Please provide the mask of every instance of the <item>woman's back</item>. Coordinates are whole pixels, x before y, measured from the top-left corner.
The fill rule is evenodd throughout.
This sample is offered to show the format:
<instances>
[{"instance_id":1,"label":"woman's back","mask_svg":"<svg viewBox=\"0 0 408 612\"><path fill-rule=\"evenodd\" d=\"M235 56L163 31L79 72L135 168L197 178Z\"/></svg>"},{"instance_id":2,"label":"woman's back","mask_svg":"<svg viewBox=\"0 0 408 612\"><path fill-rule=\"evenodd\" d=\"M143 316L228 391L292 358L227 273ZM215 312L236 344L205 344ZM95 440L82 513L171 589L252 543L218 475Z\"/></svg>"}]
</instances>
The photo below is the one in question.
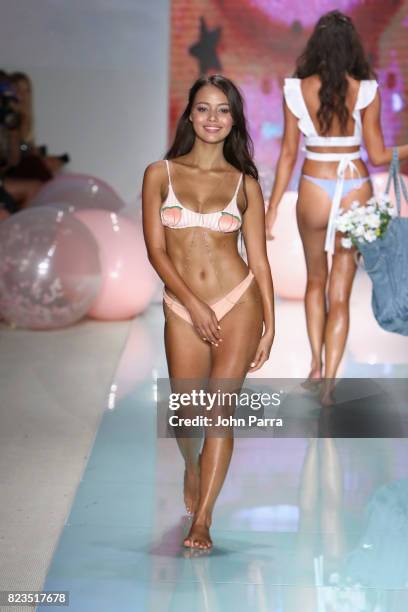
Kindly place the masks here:
<instances>
[{"instance_id":1,"label":"woman's back","mask_svg":"<svg viewBox=\"0 0 408 612\"><path fill-rule=\"evenodd\" d=\"M349 115L345 132L342 133L339 117L334 113L329 131L323 136L353 136L355 128L355 121L353 114L362 82L347 76L348 84L346 98L346 105ZM314 126L317 134L322 136L317 115L320 107L319 91L321 87L321 78L317 75L313 75L301 80L301 91L307 109Z\"/></svg>"},{"instance_id":2,"label":"woman's back","mask_svg":"<svg viewBox=\"0 0 408 612\"><path fill-rule=\"evenodd\" d=\"M323 133L320 124L318 115L321 105L319 94L322 84L319 75L313 75L304 79L294 78L285 78L284 93L285 100L289 109L298 119L298 127L305 137L305 145L310 151L330 152L334 146L337 152L350 152L358 150L362 139L362 119L364 110L374 99L378 85L375 80L363 80L359 81L348 76L345 103L348 113L345 129L342 130L340 117L337 112L332 112L327 132Z\"/></svg>"}]
</instances>

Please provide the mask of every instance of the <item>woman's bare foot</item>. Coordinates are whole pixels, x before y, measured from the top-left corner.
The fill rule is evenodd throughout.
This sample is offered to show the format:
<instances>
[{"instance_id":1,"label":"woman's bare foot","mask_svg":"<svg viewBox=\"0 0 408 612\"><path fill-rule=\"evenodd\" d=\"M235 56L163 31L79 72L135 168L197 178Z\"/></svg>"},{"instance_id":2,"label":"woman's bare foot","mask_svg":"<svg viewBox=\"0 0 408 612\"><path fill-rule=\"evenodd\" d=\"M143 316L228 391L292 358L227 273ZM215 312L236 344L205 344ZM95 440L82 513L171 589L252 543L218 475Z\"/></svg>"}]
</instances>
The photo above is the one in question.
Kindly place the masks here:
<instances>
[{"instance_id":1,"label":"woman's bare foot","mask_svg":"<svg viewBox=\"0 0 408 612\"><path fill-rule=\"evenodd\" d=\"M322 366L312 366L311 370L307 378L301 385L304 388L308 390L315 391L317 390L321 381L322 371Z\"/></svg>"},{"instance_id":2,"label":"woman's bare foot","mask_svg":"<svg viewBox=\"0 0 408 612\"><path fill-rule=\"evenodd\" d=\"M196 512L199 502L200 480L200 463L201 455L200 453L197 464L193 465L187 469L186 466L184 473L184 501L187 513L187 514L192 515Z\"/></svg>"},{"instance_id":3,"label":"woman's bare foot","mask_svg":"<svg viewBox=\"0 0 408 612\"><path fill-rule=\"evenodd\" d=\"M191 548L208 549L212 548L212 541L209 533L209 529L210 525L206 522L201 522L196 519L193 523L190 529L188 536L185 538L183 543L185 547Z\"/></svg>"},{"instance_id":4,"label":"woman's bare foot","mask_svg":"<svg viewBox=\"0 0 408 612\"><path fill-rule=\"evenodd\" d=\"M319 397L321 405L327 407L335 404L335 400L333 396L334 386L334 381L331 379L325 379L322 383L320 391L320 395Z\"/></svg>"}]
</instances>

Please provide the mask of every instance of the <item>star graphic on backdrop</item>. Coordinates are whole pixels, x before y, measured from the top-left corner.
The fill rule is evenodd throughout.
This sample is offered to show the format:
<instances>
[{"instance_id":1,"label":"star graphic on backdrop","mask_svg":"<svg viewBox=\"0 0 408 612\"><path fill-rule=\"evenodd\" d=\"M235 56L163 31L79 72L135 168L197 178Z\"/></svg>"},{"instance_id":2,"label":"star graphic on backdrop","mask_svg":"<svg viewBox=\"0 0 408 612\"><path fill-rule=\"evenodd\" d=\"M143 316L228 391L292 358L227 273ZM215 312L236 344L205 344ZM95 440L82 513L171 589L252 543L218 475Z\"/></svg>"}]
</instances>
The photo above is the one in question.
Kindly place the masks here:
<instances>
[{"instance_id":1,"label":"star graphic on backdrop","mask_svg":"<svg viewBox=\"0 0 408 612\"><path fill-rule=\"evenodd\" d=\"M198 59L200 66L200 74L203 75L211 68L217 70L222 70L221 64L217 56L216 47L219 41L222 29L222 27L219 27L212 30L209 30L206 24L204 17L200 17L200 37L197 42L190 46L189 51L190 55Z\"/></svg>"}]
</instances>

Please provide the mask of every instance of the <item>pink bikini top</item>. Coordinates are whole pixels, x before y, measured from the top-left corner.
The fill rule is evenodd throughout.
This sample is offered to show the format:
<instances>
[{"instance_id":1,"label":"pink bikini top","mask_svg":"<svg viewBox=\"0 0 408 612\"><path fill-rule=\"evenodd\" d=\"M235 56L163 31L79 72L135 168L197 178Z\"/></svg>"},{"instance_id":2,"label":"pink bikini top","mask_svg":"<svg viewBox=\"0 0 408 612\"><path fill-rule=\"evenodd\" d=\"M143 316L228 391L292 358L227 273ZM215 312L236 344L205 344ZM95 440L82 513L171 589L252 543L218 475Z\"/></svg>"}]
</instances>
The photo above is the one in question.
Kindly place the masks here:
<instances>
[{"instance_id":1,"label":"pink bikini top","mask_svg":"<svg viewBox=\"0 0 408 612\"><path fill-rule=\"evenodd\" d=\"M200 213L184 207L177 198L174 192L171 181L169 164L168 160L165 160L169 179L169 185L167 198L160 208L161 221L164 226L174 229L178 229L192 227L201 227L212 230L226 233L238 230L242 224L242 216L237 205L237 196L243 175L241 174L234 194L228 205L221 211L206 213Z\"/></svg>"}]
</instances>

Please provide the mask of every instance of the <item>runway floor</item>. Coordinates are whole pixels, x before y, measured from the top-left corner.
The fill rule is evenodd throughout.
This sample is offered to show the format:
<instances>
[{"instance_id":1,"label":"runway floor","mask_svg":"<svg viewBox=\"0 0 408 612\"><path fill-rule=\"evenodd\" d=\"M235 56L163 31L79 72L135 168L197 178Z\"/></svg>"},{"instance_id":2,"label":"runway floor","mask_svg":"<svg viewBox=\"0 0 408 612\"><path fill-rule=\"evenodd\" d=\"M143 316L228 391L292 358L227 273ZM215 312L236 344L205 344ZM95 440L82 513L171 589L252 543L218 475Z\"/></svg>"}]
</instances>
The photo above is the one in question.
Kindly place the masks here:
<instances>
[{"instance_id":1,"label":"runway floor","mask_svg":"<svg viewBox=\"0 0 408 612\"><path fill-rule=\"evenodd\" d=\"M190 522L183 507L182 486L183 463L174 440L156 437L156 379L167 375L162 336L163 314L158 303L130 323L127 339L113 376L89 454L81 472L50 558L42 589L69 591L72 612L184 611L223 612L227 610L269 612L405 612L408 608L408 446L406 438L237 438L231 466L215 510L212 532L214 547L210 552L191 551L180 546ZM381 331L374 321L369 304L370 295L368 279L360 274L353 289L350 338L339 376L347 378L407 378L408 339ZM309 359L302 302L277 301L277 336L269 363L255 376L267 378L300 378L308 372ZM61 495L62 488L47 493L51 509L53 495ZM47 528L45 520L38 532L38 540ZM57 606L40 606L36 609L53 610Z\"/></svg>"}]
</instances>

